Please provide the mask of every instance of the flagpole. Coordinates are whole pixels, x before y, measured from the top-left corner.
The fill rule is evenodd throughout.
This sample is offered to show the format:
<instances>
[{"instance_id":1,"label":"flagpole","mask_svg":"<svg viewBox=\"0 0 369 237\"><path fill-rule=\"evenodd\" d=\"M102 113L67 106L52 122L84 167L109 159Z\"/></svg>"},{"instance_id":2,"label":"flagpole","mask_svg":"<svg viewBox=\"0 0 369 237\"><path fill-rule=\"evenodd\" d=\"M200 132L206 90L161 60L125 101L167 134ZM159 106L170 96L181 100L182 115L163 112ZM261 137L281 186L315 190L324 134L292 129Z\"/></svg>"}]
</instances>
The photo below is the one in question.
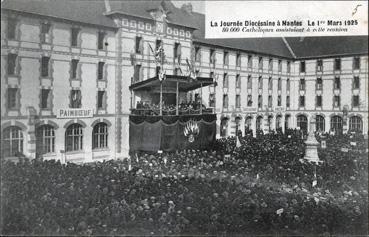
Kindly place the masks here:
<instances>
[{"instance_id":1,"label":"flagpole","mask_svg":"<svg viewBox=\"0 0 369 237\"><path fill-rule=\"evenodd\" d=\"M202 83L199 85L201 85L200 90L200 114L202 114Z\"/></svg>"},{"instance_id":2,"label":"flagpole","mask_svg":"<svg viewBox=\"0 0 369 237\"><path fill-rule=\"evenodd\" d=\"M163 68L164 60L163 49L161 48L159 53L160 57L161 68L161 72L159 76L160 77L162 76L163 78L160 79L160 116L164 115L163 114L162 112L163 108L162 106L163 100L163 92L162 83L164 79L164 70Z\"/></svg>"},{"instance_id":3,"label":"flagpole","mask_svg":"<svg viewBox=\"0 0 369 237\"><path fill-rule=\"evenodd\" d=\"M176 114L178 117L179 113L179 83L177 78L176 87Z\"/></svg>"},{"instance_id":4,"label":"flagpole","mask_svg":"<svg viewBox=\"0 0 369 237\"><path fill-rule=\"evenodd\" d=\"M162 116L162 81L160 81L160 116Z\"/></svg>"}]
</instances>

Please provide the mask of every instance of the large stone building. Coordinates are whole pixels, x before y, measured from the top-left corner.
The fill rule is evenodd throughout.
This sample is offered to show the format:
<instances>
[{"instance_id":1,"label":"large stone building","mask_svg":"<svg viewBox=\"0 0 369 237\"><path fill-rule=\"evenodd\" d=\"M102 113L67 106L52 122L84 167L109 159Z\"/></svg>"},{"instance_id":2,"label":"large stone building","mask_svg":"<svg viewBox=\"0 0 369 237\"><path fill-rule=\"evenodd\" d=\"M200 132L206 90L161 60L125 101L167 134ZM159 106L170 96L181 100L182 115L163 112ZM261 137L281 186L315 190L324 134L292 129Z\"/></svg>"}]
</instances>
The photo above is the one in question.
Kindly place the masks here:
<instances>
[{"instance_id":1,"label":"large stone building","mask_svg":"<svg viewBox=\"0 0 369 237\"><path fill-rule=\"evenodd\" d=\"M208 108L213 108L217 116L217 137L235 135L236 129L243 132L247 128L267 131L271 129L300 128L308 133L311 117L316 117L316 130L343 132L354 130L367 134L368 128L368 42L366 37L277 38L253 39L204 39L204 15L192 11L190 4L177 9L171 1L70 1L66 0L50 1L36 1L6 0L1 3L1 124L2 157L12 157L23 154L29 157L42 156L46 159L57 159L63 161L82 162L125 157L129 150L129 117L131 110L140 102L154 103L157 93L136 92L129 89L132 84L155 77L158 70L153 51L162 45L166 58L164 69L168 75L188 75L187 59L193 66L198 76L214 78L216 84L179 95L181 103L199 99Z\"/></svg>"}]
</instances>

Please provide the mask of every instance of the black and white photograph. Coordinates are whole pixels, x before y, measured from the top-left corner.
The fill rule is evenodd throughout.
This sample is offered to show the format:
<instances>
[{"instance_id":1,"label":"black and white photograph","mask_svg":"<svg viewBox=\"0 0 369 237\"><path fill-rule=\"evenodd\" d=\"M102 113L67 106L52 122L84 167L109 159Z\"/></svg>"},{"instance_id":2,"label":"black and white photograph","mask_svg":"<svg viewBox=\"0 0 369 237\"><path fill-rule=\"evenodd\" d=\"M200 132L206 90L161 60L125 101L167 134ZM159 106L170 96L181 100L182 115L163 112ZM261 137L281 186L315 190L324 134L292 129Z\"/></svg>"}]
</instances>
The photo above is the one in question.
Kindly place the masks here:
<instances>
[{"instance_id":1,"label":"black and white photograph","mask_svg":"<svg viewBox=\"0 0 369 237\"><path fill-rule=\"evenodd\" d=\"M152 0L1 0L1 151L0 236L352 236L368 236L368 97L369 91L368 68L368 1L214 1Z\"/></svg>"}]
</instances>

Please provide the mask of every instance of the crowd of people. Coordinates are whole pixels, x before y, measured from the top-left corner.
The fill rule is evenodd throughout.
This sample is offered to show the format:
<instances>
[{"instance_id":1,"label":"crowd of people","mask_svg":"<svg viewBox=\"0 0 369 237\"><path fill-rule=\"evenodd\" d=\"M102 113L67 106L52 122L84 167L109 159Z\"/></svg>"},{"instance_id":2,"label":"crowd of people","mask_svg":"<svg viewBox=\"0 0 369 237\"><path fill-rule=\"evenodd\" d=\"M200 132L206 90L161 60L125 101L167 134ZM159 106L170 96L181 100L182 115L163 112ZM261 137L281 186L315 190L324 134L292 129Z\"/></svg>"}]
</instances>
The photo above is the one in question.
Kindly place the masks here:
<instances>
[{"instance_id":1,"label":"crowd of people","mask_svg":"<svg viewBox=\"0 0 369 237\"><path fill-rule=\"evenodd\" d=\"M61 164L56 161L44 161L23 159L17 163L2 163L2 194L3 232L7 234L60 235L72 234L95 235L178 235L273 234L295 235L310 234L330 235L335 234L367 235L368 211L367 140L358 135L329 136L317 137L319 141L326 140L326 148L319 148L319 156L322 162L318 165L310 164L304 158L305 145L299 132L291 130L285 133L273 132L255 137L248 135L239 138L240 146L234 137L217 140L212 149L206 150L185 150L172 153L137 153L125 160L80 165L72 164Z\"/></svg>"},{"instance_id":2,"label":"crowd of people","mask_svg":"<svg viewBox=\"0 0 369 237\"><path fill-rule=\"evenodd\" d=\"M178 105L179 113L180 115L187 114L199 114L200 112L200 107L202 111L202 113L210 113L213 111L204 105L199 102L191 101L193 102L182 102ZM133 113L139 115L159 115L160 111L160 104L155 104L147 102L139 101L138 103L137 101L136 109L132 110ZM164 115L176 115L176 105L163 103L162 106L162 110Z\"/></svg>"}]
</instances>

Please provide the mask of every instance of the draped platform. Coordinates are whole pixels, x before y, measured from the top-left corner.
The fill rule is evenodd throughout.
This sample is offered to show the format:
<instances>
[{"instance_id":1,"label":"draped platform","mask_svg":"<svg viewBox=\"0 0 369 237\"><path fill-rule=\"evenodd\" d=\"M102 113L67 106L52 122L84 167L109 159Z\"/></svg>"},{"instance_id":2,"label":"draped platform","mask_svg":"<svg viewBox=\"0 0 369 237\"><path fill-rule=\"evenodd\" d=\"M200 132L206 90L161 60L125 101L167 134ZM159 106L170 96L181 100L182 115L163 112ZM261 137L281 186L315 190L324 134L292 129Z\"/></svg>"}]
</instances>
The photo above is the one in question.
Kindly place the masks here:
<instances>
[{"instance_id":1,"label":"draped platform","mask_svg":"<svg viewBox=\"0 0 369 237\"><path fill-rule=\"evenodd\" d=\"M215 141L216 133L216 114L203 114L201 115L164 116L143 116L131 115L130 119L129 135L130 151L148 151L155 152L159 150L167 151L171 151L187 149L207 149ZM189 136L185 136L184 130L192 120L198 128L198 134L194 136L194 142L189 142Z\"/></svg>"}]
</instances>

